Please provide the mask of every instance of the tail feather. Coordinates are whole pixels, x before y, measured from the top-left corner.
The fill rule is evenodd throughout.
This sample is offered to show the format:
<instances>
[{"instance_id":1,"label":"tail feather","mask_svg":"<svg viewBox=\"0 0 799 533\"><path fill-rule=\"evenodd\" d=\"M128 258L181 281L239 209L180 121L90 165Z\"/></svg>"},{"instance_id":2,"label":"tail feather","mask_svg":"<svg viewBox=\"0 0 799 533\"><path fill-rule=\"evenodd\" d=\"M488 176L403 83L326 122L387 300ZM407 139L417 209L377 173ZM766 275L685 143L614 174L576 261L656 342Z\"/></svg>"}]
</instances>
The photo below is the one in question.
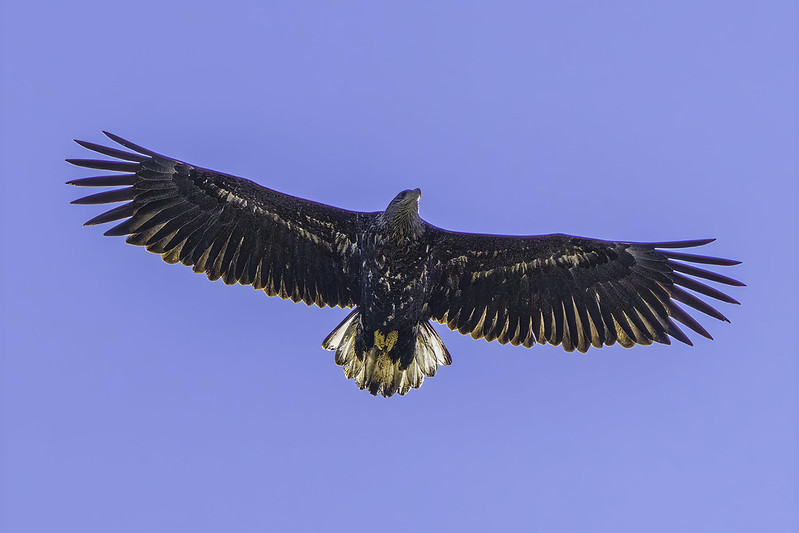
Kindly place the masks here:
<instances>
[{"instance_id":1,"label":"tail feather","mask_svg":"<svg viewBox=\"0 0 799 533\"><path fill-rule=\"evenodd\" d=\"M420 325L415 347L414 359L406 369L400 369L400 362L391 359L387 353L380 351L377 346L358 356L356 348L356 338L360 333L359 312L356 308L322 343L324 349L335 351L335 364L342 366L346 377L355 381L360 390L366 389L373 395L380 394L386 398L396 393L404 395L412 388L419 388L426 377L434 377L439 365L445 366L451 364L451 356L438 335L428 321Z\"/></svg>"}]
</instances>

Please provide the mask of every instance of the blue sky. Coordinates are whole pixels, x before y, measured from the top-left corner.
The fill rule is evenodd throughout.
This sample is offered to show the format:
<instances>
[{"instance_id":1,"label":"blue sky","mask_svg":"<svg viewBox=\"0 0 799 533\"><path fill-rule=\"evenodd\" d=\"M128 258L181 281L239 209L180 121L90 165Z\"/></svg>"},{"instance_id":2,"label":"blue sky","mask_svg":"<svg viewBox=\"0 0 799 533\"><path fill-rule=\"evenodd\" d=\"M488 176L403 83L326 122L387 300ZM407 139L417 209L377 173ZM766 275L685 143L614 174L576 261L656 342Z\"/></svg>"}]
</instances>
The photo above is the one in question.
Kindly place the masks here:
<instances>
[{"instance_id":1,"label":"blue sky","mask_svg":"<svg viewBox=\"0 0 799 533\"><path fill-rule=\"evenodd\" d=\"M485 531L793 531L797 524L797 218L797 14L794 2L486 2L140 2L126 5L78 0L74 2L5 2L2 7L2 380L2 523L5 531L330 531L347 529ZM87 155L71 138L102 142L102 128L182 160L250 178L277 190L356 210L380 210L401 189L422 187L421 216L433 224L455 230L523 234L559 232L617 240L652 241L716 237L705 253L744 261L726 272L750 285L729 292L744 305L721 307L732 323L702 320L716 340L627 350L616 346L579 356L554 347L515 348L471 339L437 326L455 362L404 398L377 399L357 389L319 344L347 312L292 304L243 287L215 283L81 224L100 210L68 204L82 192L62 183L87 174L62 160Z\"/></svg>"}]
</instances>

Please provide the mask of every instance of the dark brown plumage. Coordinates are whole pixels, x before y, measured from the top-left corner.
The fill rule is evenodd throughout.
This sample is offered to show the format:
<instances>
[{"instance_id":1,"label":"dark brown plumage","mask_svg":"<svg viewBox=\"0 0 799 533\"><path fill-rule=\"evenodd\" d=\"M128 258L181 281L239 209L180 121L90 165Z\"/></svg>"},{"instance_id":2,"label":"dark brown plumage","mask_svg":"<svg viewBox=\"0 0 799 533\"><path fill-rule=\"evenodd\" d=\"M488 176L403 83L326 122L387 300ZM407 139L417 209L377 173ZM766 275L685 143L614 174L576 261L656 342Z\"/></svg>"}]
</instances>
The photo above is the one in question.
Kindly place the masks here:
<instances>
[{"instance_id":1,"label":"dark brown plumage","mask_svg":"<svg viewBox=\"0 0 799 533\"><path fill-rule=\"evenodd\" d=\"M677 322L710 339L710 335L678 302L719 320L729 320L699 296L730 303L739 302L701 280L739 287L743 283L694 265L729 266L739 262L675 251L705 245L714 239L652 243L612 242L558 234L526 237L460 233L440 229L425 222L418 216L419 189L400 192L384 212L352 212L280 193L247 180L205 169L160 155L109 133L105 134L130 152L77 140L81 146L117 160L68 159L77 166L121 173L73 180L68 184L93 187L121 187L77 199L76 204L126 203L88 220L87 225L117 222L105 235L127 235L127 242L161 255L167 263L181 263L227 284L239 283L307 305L357 307L324 341L323 347L336 351L336 361L361 388L386 396L416 388L441 365L448 365L452 359L428 320L436 320L464 334L515 345L552 344L585 352L592 346L670 343L670 338L692 344Z\"/></svg>"}]
</instances>

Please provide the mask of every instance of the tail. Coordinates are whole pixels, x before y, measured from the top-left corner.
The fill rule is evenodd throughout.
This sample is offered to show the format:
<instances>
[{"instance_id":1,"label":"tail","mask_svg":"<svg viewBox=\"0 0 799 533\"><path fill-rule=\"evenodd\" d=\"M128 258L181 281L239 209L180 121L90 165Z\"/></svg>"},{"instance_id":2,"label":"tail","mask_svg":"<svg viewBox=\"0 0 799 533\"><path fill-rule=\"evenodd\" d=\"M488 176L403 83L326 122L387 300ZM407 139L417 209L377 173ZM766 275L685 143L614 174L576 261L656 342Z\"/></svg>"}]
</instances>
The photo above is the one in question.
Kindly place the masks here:
<instances>
[{"instance_id":1,"label":"tail","mask_svg":"<svg viewBox=\"0 0 799 533\"><path fill-rule=\"evenodd\" d=\"M404 395L412 388L419 388L426 377L434 377L439 365L445 366L451 364L451 356L442 341L428 321L419 326L419 332L416 339L414 358L407 368L400 370L400 361L393 360L384 352L375 347L360 355L356 351L356 338L360 333L359 310L355 309L332 331L322 343L324 349L335 351L335 363L343 367L345 375L348 379L354 379L360 390L367 389L373 395L380 394L385 397L392 396L395 392Z\"/></svg>"}]
</instances>

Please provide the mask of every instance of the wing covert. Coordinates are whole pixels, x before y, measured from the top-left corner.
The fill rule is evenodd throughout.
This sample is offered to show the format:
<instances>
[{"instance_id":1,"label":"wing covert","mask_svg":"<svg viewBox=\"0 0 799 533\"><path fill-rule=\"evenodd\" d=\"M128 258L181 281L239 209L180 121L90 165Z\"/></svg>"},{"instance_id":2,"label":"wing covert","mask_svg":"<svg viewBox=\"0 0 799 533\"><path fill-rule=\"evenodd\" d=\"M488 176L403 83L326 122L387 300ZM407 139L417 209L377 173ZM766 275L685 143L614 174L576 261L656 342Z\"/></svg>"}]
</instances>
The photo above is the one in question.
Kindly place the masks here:
<instances>
[{"instance_id":1,"label":"wing covert","mask_svg":"<svg viewBox=\"0 0 799 533\"><path fill-rule=\"evenodd\" d=\"M530 347L535 343L561 345L567 351L587 351L590 346L599 347L617 342L626 347L656 343L670 344L670 336L688 344L693 344L674 321L678 321L704 337L712 337L678 302L720 320L728 321L722 314L694 293L729 303L738 301L694 278L700 278L728 285L744 285L738 281L689 264L694 263L722 266L735 265L737 261L676 252L671 249L705 245L713 240L648 243L611 242L559 234L523 237L451 232L427 225L435 255L433 293L429 306L431 318L472 337Z\"/></svg>"},{"instance_id":2,"label":"wing covert","mask_svg":"<svg viewBox=\"0 0 799 533\"><path fill-rule=\"evenodd\" d=\"M207 275L210 280L222 279L226 284L239 283L263 290L268 294L316 305L349 307L357 304L359 281L357 235L360 222L372 214L349 211L280 193L245 179L194 166L150 151L112 134L106 135L132 152L76 140L81 146L118 160L67 159L78 166L122 173L71 180L67 184L95 187L122 187L83 197L72 203L81 204L125 203L89 220L86 226L122 220L104 235L127 235L127 243L143 246L151 252L160 254L167 263L181 263Z\"/></svg>"}]
</instances>

